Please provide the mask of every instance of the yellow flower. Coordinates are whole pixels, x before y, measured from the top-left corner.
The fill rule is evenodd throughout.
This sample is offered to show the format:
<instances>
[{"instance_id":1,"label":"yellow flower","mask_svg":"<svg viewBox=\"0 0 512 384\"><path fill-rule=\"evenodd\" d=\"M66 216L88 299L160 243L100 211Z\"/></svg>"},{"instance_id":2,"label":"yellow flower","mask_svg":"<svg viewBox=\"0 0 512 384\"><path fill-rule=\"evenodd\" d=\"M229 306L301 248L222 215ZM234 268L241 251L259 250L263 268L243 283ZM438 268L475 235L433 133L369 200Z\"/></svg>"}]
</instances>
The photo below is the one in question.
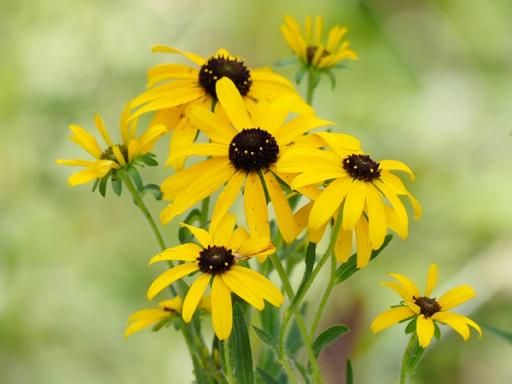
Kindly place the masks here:
<instances>
[{"instance_id":1,"label":"yellow flower","mask_svg":"<svg viewBox=\"0 0 512 384\"><path fill-rule=\"evenodd\" d=\"M252 107L257 100L263 100L272 101L283 95L296 93L294 87L286 78L273 72L268 68L249 69L242 59L232 55L224 49L219 49L215 54L208 58L204 58L192 53L165 46L155 46L153 52L180 54L192 62L194 66L183 64L160 64L150 69L148 75L148 85L150 89L134 99L131 103L131 108L138 108L131 117L136 117L148 112L157 111L153 123L166 125L169 130L174 130L170 146L171 152L187 146L194 141L196 134L196 128L188 121L186 111L192 105L200 105L206 108L217 110L214 103L217 99L216 88L216 82L224 77L229 78L235 85L241 95L244 102L248 107ZM176 158L169 164L176 168L180 169L185 158Z\"/></svg>"},{"instance_id":2,"label":"yellow flower","mask_svg":"<svg viewBox=\"0 0 512 384\"><path fill-rule=\"evenodd\" d=\"M162 301L158 303L158 308L144 309L138 311L129 316L124 336L125 338L164 319L172 317L181 314L182 302L182 298L178 296L172 299ZM199 308L207 311L211 310L210 296L202 298L198 306Z\"/></svg>"},{"instance_id":3,"label":"yellow flower","mask_svg":"<svg viewBox=\"0 0 512 384\"><path fill-rule=\"evenodd\" d=\"M291 185L294 189L323 183L329 179L329 184L321 191L312 203L304 208L303 214L309 213L308 223L311 231L323 232L329 221L339 209L343 210L342 224L335 247L335 253L338 261L345 262L351 254L353 232L355 232L357 247L357 264L359 268L366 266L371 256L371 251L381 247L389 227L404 239L408 234L408 218L406 210L399 196L408 197L414 209L416 219L421 216L421 208L418 202L407 190L400 178L390 172L394 170L405 172L414 180L413 172L404 163L394 160L375 161L368 155L361 152L359 141L351 136L343 134L323 132L313 134L322 139L329 150L323 150L306 146L292 148L277 162L277 170L281 172L300 173L293 181Z\"/></svg>"},{"instance_id":4,"label":"yellow flower","mask_svg":"<svg viewBox=\"0 0 512 384\"><path fill-rule=\"evenodd\" d=\"M170 269L156 278L149 288L147 294L149 300L153 299L158 293L179 279L198 271L199 275L190 287L183 303L182 312L183 319L186 323L190 322L199 302L208 286L211 282L211 307L213 328L218 338L222 340L229 338L232 327L232 310L231 291L259 310L264 309L264 299L278 308L284 301L283 295L270 281L258 273L238 264L256 256L268 255L276 251L269 239L250 237L242 227L234 230L235 222L235 216L228 213L211 225L209 232L203 229L184 224L196 238L200 245L193 243L188 243L165 250L151 259L149 264L166 260L173 260L184 261L184 263Z\"/></svg>"},{"instance_id":5,"label":"yellow flower","mask_svg":"<svg viewBox=\"0 0 512 384\"><path fill-rule=\"evenodd\" d=\"M281 155L285 153L291 143L305 143L310 139L304 133L314 128L332 123L314 116L311 108L295 95L287 96L272 103L259 102L250 114L235 85L231 80L225 78L218 81L216 85L217 96L227 117L220 116L198 106L191 108L189 118L212 142L192 144L180 151L171 154L171 158L194 155L209 156L207 159L171 176L162 183L161 188L165 199L173 200L171 204L161 212L161 219L165 224L226 184L216 203L213 216L219 218L227 211L237 198L242 187L244 191L245 216L251 235L270 238L270 231L266 197L264 185L272 202L278 226L285 241L290 242L294 240L297 232L295 221L287 199L278 179L289 180L289 175L276 171L275 164ZM293 118L286 120L291 111L299 114Z\"/></svg>"},{"instance_id":6,"label":"yellow flower","mask_svg":"<svg viewBox=\"0 0 512 384\"><path fill-rule=\"evenodd\" d=\"M411 280L404 276L394 273L389 274L398 281L380 283L389 287L401 296L405 304L386 311L375 318L371 325L371 330L375 333L385 329L399 322L414 317L416 318L416 333L421 347L426 348L429 344L434 334L435 327L434 322L445 324L451 327L467 341L470 336L470 327L474 328L482 336L481 328L472 320L465 316L447 311L474 297L476 293L471 286L463 285L453 288L437 299L430 296L437 282L437 265L431 264L428 272L426 288L423 296L421 296L418 288Z\"/></svg>"},{"instance_id":7,"label":"yellow flower","mask_svg":"<svg viewBox=\"0 0 512 384\"><path fill-rule=\"evenodd\" d=\"M311 17L307 16L305 20L305 29L303 34L297 21L289 16L285 16L285 23L281 26L281 30L289 46L304 64L319 69L326 69L334 67L340 62L346 60L357 60L357 54L349 48L349 41L342 42L343 37L347 31L347 27L337 26L333 27L329 32L326 40L324 40L323 33L323 20L322 16L316 16L314 27Z\"/></svg>"},{"instance_id":8,"label":"yellow flower","mask_svg":"<svg viewBox=\"0 0 512 384\"><path fill-rule=\"evenodd\" d=\"M149 127L140 137L136 138L137 123L135 119L130 125L127 120L129 112L128 106L121 115L121 121L120 128L122 140L122 144L114 144L104 125L102 118L96 114L95 122L97 129L107 145L106 149L102 149L94 136L78 125L70 125L69 128L73 134L69 138L81 147L95 158L95 161L77 159L73 160L64 160L60 159L55 162L62 165L86 167L86 169L78 172L70 176L68 183L73 186L89 182L93 180L100 179L108 175L112 170L116 170L130 165L140 156L147 154L153 147L158 138L166 132L165 126L161 125L154 125Z\"/></svg>"}]
</instances>

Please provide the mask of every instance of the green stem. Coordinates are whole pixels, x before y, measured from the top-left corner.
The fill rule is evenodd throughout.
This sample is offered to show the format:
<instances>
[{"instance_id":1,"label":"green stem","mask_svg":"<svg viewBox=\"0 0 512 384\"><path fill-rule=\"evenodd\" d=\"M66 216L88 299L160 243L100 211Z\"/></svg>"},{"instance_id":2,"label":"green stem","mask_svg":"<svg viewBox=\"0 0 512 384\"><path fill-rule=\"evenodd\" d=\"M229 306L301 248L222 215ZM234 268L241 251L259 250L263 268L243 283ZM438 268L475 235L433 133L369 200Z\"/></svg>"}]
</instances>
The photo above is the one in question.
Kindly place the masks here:
<instances>
[{"instance_id":1,"label":"green stem","mask_svg":"<svg viewBox=\"0 0 512 384\"><path fill-rule=\"evenodd\" d=\"M413 333L406 347L402 360L400 375L400 384L407 384L407 378L411 375L418 364L423 353L424 349L419 345L417 335Z\"/></svg>"},{"instance_id":2,"label":"green stem","mask_svg":"<svg viewBox=\"0 0 512 384\"><path fill-rule=\"evenodd\" d=\"M314 95L315 85L314 87L313 81L313 77L312 70L310 69L308 70L307 83L307 87L306 102L311 106L312 106Z\"/></svg>"},{"instance_id":3,"label":"green stem","mask_svg":"<svg viewBox=\"0 0 512 384\"><path fill-rule=\"evenodd\" d=\"M200 225L203 227L205 227L208 222L209 212L210 195L203 200L201 204L200 221Z\"/></svg>"},{"instance_id":4,"label":"green stem","mask_svg":"<svg viewBox=\"0 0 512 384\"><path fill-rule=\"evenodd\" d=\"M331 256L330 276L329 279L328 284L325 290L320 303L317 310L313 323L310 330L310 336L312 339L315 337L315 333L322 316L323 312L332 292L335 285L336 269L336 259L333 254Z\"/></svg>"},{"instance_id":5,"label":"green stem","mask_svg":"<svg viewBox=\"0 0 512 384\"><path fill-rule=\"evenodd\" d=\"M315 384L324 382L319 367L306 326L304 319L300 310L297 306L291 305L289 309L291 309L296 320L299 331L303 339L309 361L313 371L313 379ZM286 272L279 258L275 253L270 258L283 283L285 291L290 300L293 301L294 297L294 293ZM280 329L280 352L285 354L285 333L286 329ZM287 317L291 317L288 314Z\"/></svg>"},{"instance_id":6,"label":"green stem","mask_svg":"<svg viewBox=\"0 0 512 384\"><path fill-rule=\"evenodd\" d=\"M223 346L224 356L225 374L228 384L236 384L236 381L233 374L233 369L231 365L231 355L230 351L229 340L226 340L222 342Z\"/></svg>"}]
</instances>

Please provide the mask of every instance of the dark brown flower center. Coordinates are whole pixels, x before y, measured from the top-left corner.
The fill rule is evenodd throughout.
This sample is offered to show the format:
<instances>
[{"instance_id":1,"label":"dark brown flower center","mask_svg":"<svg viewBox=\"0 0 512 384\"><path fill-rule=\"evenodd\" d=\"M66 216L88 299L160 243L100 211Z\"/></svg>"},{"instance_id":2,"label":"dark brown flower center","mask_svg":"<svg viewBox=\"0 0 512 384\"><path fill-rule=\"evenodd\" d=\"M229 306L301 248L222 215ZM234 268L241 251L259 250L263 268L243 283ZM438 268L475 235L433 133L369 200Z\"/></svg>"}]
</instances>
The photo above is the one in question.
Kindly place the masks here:
<instances>
[{"instance_id":1,"label":"dark brown flower center","mask_svg":"<svg viewBox=\"0 0 512 384\"><path fill-rule=\"evenodd\" d=\"M198 258L199 269L204 273L215 274L221 274L231 269L235 262L235 258L231 250L226 248L222 246L209 246L201 251Z\"/></svg>"},{"instance_id":2,"label":"dark brown flower center","mask_svg":"<svg viewBox=\"0 0 512 384\"><path fill-rule=\"evenodd\" d=\"M441 307L437 301L433 298L425 297L419 297L417 298L413 298L416 305L420 306L421 314L422 314L426 317L430 317L437 312L441 311Z\"/></svg>"},{"instance_id":3,"label":"dark brown flower center","mask_svg":"<svg viewBox=\"0 0 512 384\"><path fill-rule=\"evenodd\" d=\"M236 59L232 59L222 56L217 57L212 57L200 68L199 75L199 84L204 88L207 93L216 98L216 82L223 77L227 77L234 83L241 95L247 95L252 84L252 81L250 72L243 62Z\"/></svg>"},{"instance_id":4,"label":"dark brown flower center","mask_svg":"<svg viewBox=\"0 0 512 384\"><path fill-rule=\"evenodd\" d=\"M358 180L367 181L371 181L379 177L380 175L379 163L374 161L367 155L352 154L348 156L342 160L342 165L345 171L353 178Z\"/></svg>"},{"instance_id":5,"label":"dark brown flower center","mask_svg":"<svg viewBox=\"0 0 512 384\"><path fill-rule=\"evenodd\" d=\"M253 172L268 168L277 161L279 151L279 147L274 137L266 131L259 128L244 129L235 136L232 140L229 147L229 158L231 162L236 169L248 172Z\"/></svg>"},{"instance_id":6,"label":"dark brown flower center","mask_svg":"<svg viewBox=\"0 0 512 384\"><path fill-rule=\"evenodd\" d=\"M113 151L113 147L109 147L102 153L101 158L101 159L106 160L112 160L110 161L118 162L116 157L115 156ZM116 145L119 149L125 161L128 162L128 151L127 147L123 144Z\"/></svg>"},{"instance_id":7,"label":"dark brown flower center","mask_svg":"<svg viewBox=\"0 0 512 384\"><path fill-rule=\"evenodd\" d=\"M311 64L316 53L320 48L316 46L309 46L306 51L306 54L307 62ZM329 51L326 50L322 48L322 51L320 55L321 57L322 58L330 54Z\"/></svg>"}]
</instances>

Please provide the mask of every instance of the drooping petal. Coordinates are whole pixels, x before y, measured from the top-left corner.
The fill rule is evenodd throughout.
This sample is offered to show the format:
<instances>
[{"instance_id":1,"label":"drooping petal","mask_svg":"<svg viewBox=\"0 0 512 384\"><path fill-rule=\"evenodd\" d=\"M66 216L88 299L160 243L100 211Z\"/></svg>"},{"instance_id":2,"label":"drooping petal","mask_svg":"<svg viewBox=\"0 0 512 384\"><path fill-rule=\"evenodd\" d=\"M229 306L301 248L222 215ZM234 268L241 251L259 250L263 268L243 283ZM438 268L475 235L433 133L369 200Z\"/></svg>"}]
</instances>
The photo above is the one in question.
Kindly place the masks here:
<instances>
[{"instance_id":1,"label":"drooping petal","mask_svg":"<svg viewBox=\"0 0 512 384\"><path fill-rule=\"evenodd\" d=\"M171 132L171 136L169 144L169 156L166 162L166 166L170 165L172 167L177 170L181 170L182 169L186 159L186 156L180 157L175 158L171 160L170 157L173 153L177 152L193 144L197 135L197 131L196 127L192 126L187 119L181 119Z\"/></svg>"},{"instance_id":2,"label":"drooping petal","mask_svg":"<svg viewBox=\"0 0 512 384\"><path fill-rule=\"evenodd\" d=\"M197 263L185 263L172 268L169 270L163 273L153 281L147 292L147 296L148 300L152 300L157 294L177 280L199 269Z\"/></svg>"},{"instance_id":3,"label":"drooping petal","mask_svg":"<svg viewBox=\"0 0 512 384\"><path fill-rule=\"evenodd\" d=\"M244 190L244 203L245 215L249 230L249 233L254 237L265 237L270 238L270 231L266 199L264 190L260 180L256 173L248 173Z\"/></svg>"},{"instance_id":4,"label":"drooping petal","mask_svg":"<svg viewBox=\"0 0 512 384\"><path fill-rule=\"evenodd\" d=\"M471 286L467 285L461 285L450 290L443 295L437 300L439 304L444 311L448 310L465 302L466 301L471 299L476 296L476 292Z\"/></svg>"},{"instance_id":5,"label":"drooping petal","mask_svg":"<svg viewBox=\"0 0 512 384\"><path fill-rule=\"evenodd\" d=\"M242 257L262 257L267 256L275 252L275 247L269 239L264 237L251 237L239 245L238 252Z\"/></svg>"},{"instance_id":6,"label":"drooping petal","mask_svg":"<svg viewBox=\"0 0 512 384\"><path fill-rule=\"evenodd\" d=\"M373 320L371 324L371 328L372 332L376 333L381 331L401 321L414 316L414 313L407 307L396 307L388 310L384 312L379 315Z\"/></svg>"},{"instance_id":7,"label":"drooping petal","mask_svg":"<svg viewBox=\"0 0 512 384\"><path fill-rule=\"evenodd\" d=\"M339 207L346 194L347 193L352 182L351 178L346 177L344 178L336 179L321 193L315 201L309 217L309 227L315 229L320 227L332 217L334 213Z\"/></svg>"},{"instance_id":8,"label":"drooping petal","mask_svg":"<svg viewBox=\"0 0 512 384\"><path fill-rule=\"evenodd\" d=\"M349 230L353 229L361 216L365 203L368 186L366 182L358 180L353 180L348 189L343 208L343 216L342 225L345 230Z\"/></svg>"},{"instance_id":9,"label":"drooping petal","mask_svg":"<svg viewBox=\"0 0 512 384\"><path fill-rule=\"evenodd\" d=\"M124 337L126 338L141 330L146 328L164 318L170 316L170 313L159 309L147 309L136 312L132 315L138 315L138 320L128 320L128 324L124 333Z\"/></svg>"},{"instance_id":10,"label":"drooping petal","mask_svg":"<svg viewBox=\"0 0 512 384\"><path fill-rule=\"evenodd\" d=\"M240 194L240 190L242 186L246 176L243 172L235 172L228 182L226 186L222 192L218 197L213 211L210 228L212 232L215 232L217 226L220 220L234 203L237 198Z\"/></svg>"},{"instance_id":11,"label":"drooping petal","mask_svg":"<svg viewBox=\"0 0 512 384\"><path fill-rule=\"evenodd\" d=\"M470 335L470 331L466 321L466 317L455 313L441 311L436 313L432 315L432 319L441 323L449 325L453 329L462 336L465 341L469 340Z\"/></svg>"},{"instance_id":12,"label":"drooping petal","mask_svg":"<svg viewBox=\"0 0 512 384\"><path fill-rule=\"evenodd\" d=\"M212 307L212 321L214 330L217 336L221 340L225 340L230 336L232 328L232 307L231 292L220 277L216 276L213 280L211 295Z\"/></svg>"},{"instance_id":13,"label":"drooping petal","mask_svg":"<svg viewBox=\"0 0 512 384\"><path fill-rule=\"evenodd\" d=\"M182 311L182 315L183 319L186 323L190 322L195 311L198 305L201 300L208 285L211 275L203 273L198 277L190 287L183 303Z\"/></svg>"},{"instance_id":14,"label":"drooping petal","mask_svg":"<svg viewBox=\"0 0 512 384\"><path fill-rule=\"evenodd\" d=\"M236 273L241 275L253 289L267 301L273 305L277 307L283 304L284 300L283 294L281 292L272 282L260 274L254 271L244 267L238 266L234 266L231 270Z\"/></svg>"},{"instance_id":15,"label":"drooping petal","mask_svg":"<svg viewBox=\"0 0 512 384\"><path fill-rule=\"evenodd\" d=\"M369 185L367 190L366 203L368 213L369 229L370 238L373 250L381 247L385 238L387 231L386 215L380 193L375 188L373 185Z\"/></svg>"},{"instance_id":16,"label":"drooping petal","mask_svg":"<svg viewBox=\"0 0 512 384\"><path fill-rule=\"evenodd\" d=\"M432 291L435 287L437 283L438 276L438 272L437 265L435 264L431 264L428 271L426 287L424 296L429 297Z\"/></svg>"},{"instance_id":17,"label":"drooping petal","mask_svg":"<svg viewBox=\"0 0 512 384\"><path fill-rule=\"evenodd\" d=\"M229 289L252 306L261 311L264 307L264 303L262 297L256 295L253 289L248 285L246 281L240 279L240 275L235 272L231 271L227 271L220 276Z\"/></svg>"},{"instance_id":18,"label":"drooping petal","mask_svg":"<svg viewBox=\"0 0 512 384\"><path fill-rule=\"evenodd\" d=\"M425 348L429 345L432 338L434 334L435 327L433 322L431 318L427 318L423 315L417 316L416 327L416 331L418 338L419 343L421 347Z\"/></svg>"},{"instance_id":19,"label":"drooping petal","mask_svg":"<svg viewBox=\"0 0 512 384\"><path fill-rule=\"evenodd\" d=\"M372 248L369 235L369 231L368 222L363 215L356 224L355 228L355 232L357 255L357 262L356 264L358 268L362 268L366 267L370 260L372 252Z\"/></svg>"},{"instance_id":20,"label":"drooping petal","mask_svg":"<svg viewBox=\"0 0 512 384\"><path fill-rule=\"evenodd\" d=\"M404 206L394 191L386 184L379 180L375 180L374 183L385 196L388 200L393 208L396 215L396 219L397 231L401 238L406 238L408 235L408 219L407 212Z\"/></svg>"},{"instance_id":21,"label":"drooping petal","mask_svg":"<svg viewBox=\"0 0 512 384\"><path fill-rule=\"evenodd\" d=\"M340 228L340 231L337 237L334 250L337 261L342 263L348 260L352 253L352 249L353 231L351 230L347 231Z\"/></svg>"},{"instance_id":22,"label":"drooping petal","mask_svg":"<svg viewBox=\"0 0 512 384\"><path fill-rule=\"evenodd\" d=\"M245 128L251 128L252 124L247 112L247 110L243 100L238 90L232 81L229 78L225 77L216 82L216 93L219 101L228 117L239 132Z\"/></svg>"},{"instance_id":23,"label":"drooping petal","mask_svg":"<svg viewBox=\"0 0 512 384\"><path fill-rule=\"evenodd\" d=\"M171 260L186 261L194 261L198 258L202 248L196 244L192 243L187 243L178 246L166 249L152 258L149 262L149 266L150 265L156 262Z\"/></svg>"}]
</instances>

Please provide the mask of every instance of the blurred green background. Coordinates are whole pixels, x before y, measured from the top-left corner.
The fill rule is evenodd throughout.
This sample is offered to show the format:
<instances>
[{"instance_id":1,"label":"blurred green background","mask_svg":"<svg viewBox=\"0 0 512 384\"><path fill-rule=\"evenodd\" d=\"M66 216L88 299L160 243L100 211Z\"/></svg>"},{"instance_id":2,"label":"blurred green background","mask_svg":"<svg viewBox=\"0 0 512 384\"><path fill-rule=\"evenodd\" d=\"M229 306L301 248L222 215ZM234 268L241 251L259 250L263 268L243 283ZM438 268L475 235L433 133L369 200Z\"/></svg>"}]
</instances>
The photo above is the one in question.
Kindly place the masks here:
<instances>
[{"instance_id":1,"label":"blurred green background","mask_svg":"<svg viewBox=\"0 0 512 384\"><path fill-rule=\"evenodd\" d=\"M408 185L425 207L423 220L412 224L408 241L394 240L383 256L336 290L324 326L337 321L349 322L354 332L322 355L322 363L332 383L339 383L346 355L353 359L357 383L396 383L401 354L407 340L400 326L373 336L368 329L372 318L397 300L394 294L378 285L388 271L402 272L422 284L430 262L439 263L441 287L435 292L466 282L474 286L480 295L459 310L480 322L511 331L512 214L510 159L512 143L512 4L509 0L269 1L201 0L96 1L2 0L0 7L0 232L0 383L190 383L191 365L181 336L169 330L156 334L145 332L123 341L122 334L127 315L147 305L144 291L160 270L145 265L158 248L151 232L127 196L101 198L87 186L70 189L65 182L72 169L56 166L53 159L83 157L83 153L67 139L69 122L92 128L94 113L101 112L112 132L117 131L118 117L124 103L144 89L146 72L151 65L172 58L150 54L150 47L160 42L207 56L222 46L243 57L253 67L268 65L290 54L278 30L284 15L324 14L327 25L347 24L351 43L361 58L347 71L338 72L338 87L334 92L326 82L317 91L315 105L320 116L337 121L339 130L356 135L375 158L402 159L416 171L417 181ZM443 326L443 339L429 348L412 383L508 383L512 381L512 345L489 332L466 343ZM175 239L176 224L164 228L169 239ZM168 145L162 142L157 152L162 160ZM157 183L165 176L162 171L149 177ZM292 79L293 69L278 69ZM164 203L151 203L156 213Z\"/></svg>"}]
</instances>

